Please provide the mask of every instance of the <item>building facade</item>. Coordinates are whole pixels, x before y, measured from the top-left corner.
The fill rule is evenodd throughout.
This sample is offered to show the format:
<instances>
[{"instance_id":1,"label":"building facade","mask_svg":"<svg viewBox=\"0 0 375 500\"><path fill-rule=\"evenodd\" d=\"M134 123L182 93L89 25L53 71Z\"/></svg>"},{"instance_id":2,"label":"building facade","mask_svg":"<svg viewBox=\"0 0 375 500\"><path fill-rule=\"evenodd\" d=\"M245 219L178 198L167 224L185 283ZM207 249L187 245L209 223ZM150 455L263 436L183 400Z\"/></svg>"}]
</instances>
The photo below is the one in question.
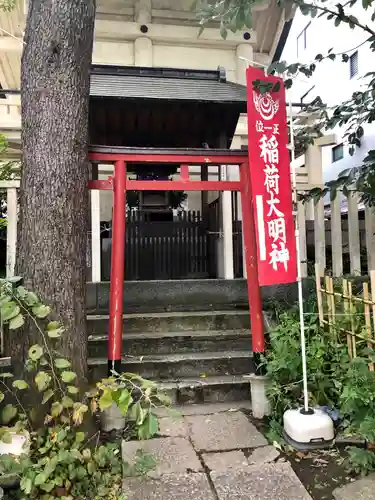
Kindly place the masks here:
<instances>
[{"instance_id":1,"label":"building facade","mask_svg":"<svg viewBox=\"0 0 375 500\"><path fill-rule=\"evenodd\" d=\"M284 48L281 59L289 62L316 63L316 68L312 77L308 78L302 75L295 78L294 83L288 94L293 101L308 104L319 95L328 106L337 105L351 98L353 93L365 88L367 80L363 79L364 75L373 70L372 64L373 54L366 42L368 35L358 28L350 29L348 25L343 23L338 27L334 26L333 21L323 17L312 18L304 15L298 10L295 15L288 39ZM349 153L349 146L345 137L346 127L337 127L333 132L336 136L334 143L322 148L322 181L326 182L335 179L345 169L360 165L369 150L375 147L375 124L366 124L361 147L356 149L353 157ZM365 12L361 6L353 9L353 14L357 17L363 16L365 24L374 25L371 19L371 12ZM337 54L336 60L327 59L320 63L315 62L316 55L321 54L325 57L330 53ZM347 54L348 60L344 62L341 54Z\"/></svg>"}]
</instances>

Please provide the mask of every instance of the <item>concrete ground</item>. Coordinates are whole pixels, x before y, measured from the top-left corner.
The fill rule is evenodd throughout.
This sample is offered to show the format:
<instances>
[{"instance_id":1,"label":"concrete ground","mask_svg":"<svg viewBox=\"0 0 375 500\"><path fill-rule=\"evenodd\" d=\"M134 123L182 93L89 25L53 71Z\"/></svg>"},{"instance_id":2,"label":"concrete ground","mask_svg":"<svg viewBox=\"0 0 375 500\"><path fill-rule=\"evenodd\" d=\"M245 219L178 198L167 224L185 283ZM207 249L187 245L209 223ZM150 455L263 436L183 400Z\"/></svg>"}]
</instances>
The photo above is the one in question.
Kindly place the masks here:
<instances>
[{"instance_id":1,"label":"concrete ground","mask_svg":"<svg viewBox=\"0 0 375 500\"><path fill-rule=\"evenodd\" d=\"M145 474L137 477L133 469L129 468L129 477L124 478L124 494L127 500L288 500L311 500L310 496L297 477L289 463L280 458L277 450L268 444L265 438L248 419L244 413L237 407L221 405L194 405L184 408L181 417L160 417L160 438L148 441L123 442L123 458L130 466L134 464L137 456L152 456L156 465Z\"/></svg>"}]
</instances>

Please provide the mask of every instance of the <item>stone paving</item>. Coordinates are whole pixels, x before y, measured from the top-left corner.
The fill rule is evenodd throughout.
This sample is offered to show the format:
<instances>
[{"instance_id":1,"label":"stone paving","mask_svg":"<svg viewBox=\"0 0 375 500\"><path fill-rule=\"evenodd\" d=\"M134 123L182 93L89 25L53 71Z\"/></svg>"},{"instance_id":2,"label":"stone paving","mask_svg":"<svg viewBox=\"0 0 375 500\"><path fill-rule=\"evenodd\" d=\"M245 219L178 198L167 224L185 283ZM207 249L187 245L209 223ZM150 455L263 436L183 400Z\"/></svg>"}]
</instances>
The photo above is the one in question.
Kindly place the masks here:
<instances>
[{"instance_id":1,"label":"stone paving","mask_svg":"<svg viewBox=\"0 0 375 500\"><path fill-rule=\"evenodd\" d=\"M367 477L360 479L341 487L337 488L333 493L335 500L375 500L375 474L372 474Z\"/></svg>"},{"instance_id":2,"label":"stone paving","mask_svg":"<svg viewBox=\"0 0 375 500\"><path fill-rule=\"evenodd\" d=\"M127 500L307 500L311 498L288 463L279 459L279 452L268 444L265 438L239 409L221 405L201 406L195 405L194 409L187 411L179 418L164 417L160 419L160 438L149 441L124 442L122 451L124 461L133 465L137 453L151 454L157 465L145 475L138 477L124 477L124 494ZM337 500L346 500L346 497L337 497Z\"/></svg>"}]
</instances>

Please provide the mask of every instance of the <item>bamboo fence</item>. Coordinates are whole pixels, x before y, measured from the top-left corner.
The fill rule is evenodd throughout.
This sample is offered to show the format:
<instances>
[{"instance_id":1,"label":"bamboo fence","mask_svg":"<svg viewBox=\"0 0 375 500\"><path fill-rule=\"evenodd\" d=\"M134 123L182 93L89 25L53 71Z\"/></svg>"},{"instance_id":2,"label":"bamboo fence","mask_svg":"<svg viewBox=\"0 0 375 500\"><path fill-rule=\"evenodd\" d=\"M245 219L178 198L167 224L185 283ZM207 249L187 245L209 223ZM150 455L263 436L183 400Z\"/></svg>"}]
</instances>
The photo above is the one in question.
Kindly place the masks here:
<instances>
[{"instance_id":1,"label":"bamboo fence","mask_svg":"<svg viewBox=\"0 0 375 500\"><path fill-rule=\"evenodd\" d=\"M371 271L369 276L370 286L366 281L360 284L361 290L358 294L353 292L353 281L344 278L339 281L329 276L321 277L318 264L315 267L318 310L320 325L326 326L333 335L337 335L341 339L345 338L347 344L349 357L352 359L357 356L358 345L367 344L368 348L375 351L375 271ZM369 355L369 370L374 371L374 365L373 356Z\"/></svg>"}]
</instances>

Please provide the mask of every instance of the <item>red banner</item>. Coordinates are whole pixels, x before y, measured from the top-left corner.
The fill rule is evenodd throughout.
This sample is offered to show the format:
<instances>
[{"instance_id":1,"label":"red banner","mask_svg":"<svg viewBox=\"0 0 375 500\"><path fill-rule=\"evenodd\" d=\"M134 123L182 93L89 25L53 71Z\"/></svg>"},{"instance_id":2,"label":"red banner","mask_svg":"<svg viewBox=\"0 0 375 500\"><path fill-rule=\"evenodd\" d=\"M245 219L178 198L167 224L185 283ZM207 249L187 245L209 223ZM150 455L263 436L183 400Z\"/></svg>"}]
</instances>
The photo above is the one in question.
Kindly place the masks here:
<instances>
[{"instance_id":1,"label":"red banner","mask_svg":"<svg viewBox=\"0 0 375 500\"><path fill-rule=\"evenodd\" d=\"M263 70L249 67L247 71L248 105L248 143L250 174L257 242L259 283L262 286L295 282L297 278L297 263L295 235L289 153L287 148L288 140L288 130L287 126L285 89L281 79L271 75L266 77ZM261 93L253 87L254 80L268 81L274 84L280 82L280 90L273 92Z\"/></svg>"}]
</instances>

